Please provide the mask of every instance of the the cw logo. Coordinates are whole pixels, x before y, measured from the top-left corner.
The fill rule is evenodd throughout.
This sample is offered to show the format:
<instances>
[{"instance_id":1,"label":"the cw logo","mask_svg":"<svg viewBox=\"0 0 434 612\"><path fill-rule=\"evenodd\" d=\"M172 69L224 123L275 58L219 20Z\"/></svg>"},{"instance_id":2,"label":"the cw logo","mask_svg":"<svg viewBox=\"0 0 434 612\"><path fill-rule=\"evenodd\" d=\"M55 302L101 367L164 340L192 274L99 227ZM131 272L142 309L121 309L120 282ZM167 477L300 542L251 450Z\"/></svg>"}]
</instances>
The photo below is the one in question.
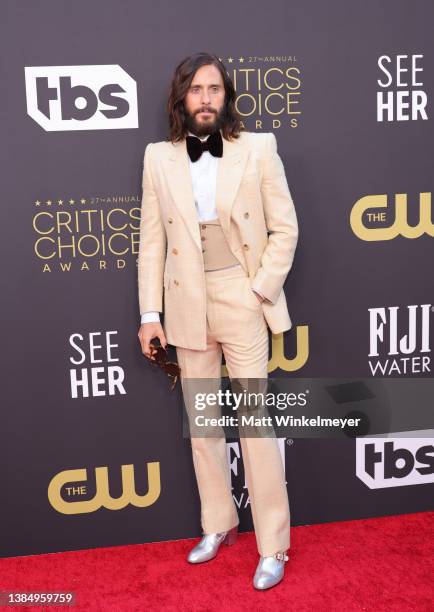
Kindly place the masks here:
<instances>
[{"instance_id":1,"label":"the cw logo","mask_svg":"<svg viewBox=\"0 0 434 612\"><path fill-rule=\"evenodd\" d=\"M308 326L296 326L296 341L297 349L295 357L288 359L284 353L284 348L283 333L272 335L271 350L271 358L268 363L268 374L278 368L284 371L292 372L301 369L307 361L309 355ZM222 364L221 377L229 377L226 365Z\"/></svg>"},{"instance_id":2,"label":"the cw logo","mask_svg":"<svg viewBox=\"0 0 434 612\"><path fill-rule=\"evenodd\" d=\"M134 479L134 466L130 464L121 466L122 474L122 486L123 492L120 497L114 498L110 496L109 488L108 467L95 467L96 493L92 499L81 501L65 501L61 495L61 490L64 485L71 483L65 490L69 497L87 494L86 485L78 486L74 483L87 481L87 469L75 469L62 471L53 477L48 487L48 499L53 508L62 514L77 514L94 512L102 507L112 510L120 510L129 504L142 508L150 506L159 498L161 491L161 486L159 462L149 462L147 466L148 490L146 494L141 496L136 494Z\"/></svg>"},{"instance_id":3,"label":"the cw logo","mask_svg":"<svg viewBox=\"0 0 434 612\"><path fill-rule=\"evenodd\" d=\"M367 241L375 241L390 240L400 235L406 238L414 239L419 237L425 233L434 238L434 226L431 219L431 192L424 192L420 194L420 208L419 223L413 227L408 224L407 209L407 194L401 193L395 195L395 219L392 225L380 228L369 228L364 225L363 214L370 209L388 208L388 199L387 194L375 195L368 195L361 198L356 202L352 209L350 216L350 224L353 231L360 239ZM386 222L386 212L368 212L367 216L368 222Z\"/></svg>"}]
</instances>

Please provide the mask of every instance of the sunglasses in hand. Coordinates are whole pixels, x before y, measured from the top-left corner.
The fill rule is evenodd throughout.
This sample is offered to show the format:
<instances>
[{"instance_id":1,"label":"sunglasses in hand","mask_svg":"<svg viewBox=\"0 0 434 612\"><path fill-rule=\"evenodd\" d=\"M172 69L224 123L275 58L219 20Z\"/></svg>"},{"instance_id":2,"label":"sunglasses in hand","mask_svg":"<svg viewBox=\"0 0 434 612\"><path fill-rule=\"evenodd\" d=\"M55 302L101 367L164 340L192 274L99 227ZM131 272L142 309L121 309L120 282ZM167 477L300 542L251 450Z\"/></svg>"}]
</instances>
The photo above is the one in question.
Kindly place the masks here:
<instances>
[{"instance_id":1,"label":"sunglasses in hand","mask_svg":"<svg viewBox=\"0 0 434 612\"><path fill-rule=\"evenodd\" d=\"M151 356L144 355L148 360L151 365L155 366L160 368L167 373L172 382L171 386L171 390L173 390L180 375L181 370L179 365L175 362L168 360L168 353L166 348L162 346L156 346L151 343L150 342Z\"/></svg>"}]
</instances>

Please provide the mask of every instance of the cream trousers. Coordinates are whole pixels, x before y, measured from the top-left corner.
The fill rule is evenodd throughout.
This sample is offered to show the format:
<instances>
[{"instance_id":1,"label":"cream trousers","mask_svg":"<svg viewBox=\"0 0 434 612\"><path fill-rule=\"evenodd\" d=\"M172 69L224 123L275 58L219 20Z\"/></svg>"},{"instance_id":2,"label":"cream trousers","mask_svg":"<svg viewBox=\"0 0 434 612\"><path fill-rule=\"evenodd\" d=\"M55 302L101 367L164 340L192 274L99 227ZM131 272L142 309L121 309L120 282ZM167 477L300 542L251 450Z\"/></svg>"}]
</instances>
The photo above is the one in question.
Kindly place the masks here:
<instances>
[{"instance_id":1,"label":"cream trousers","mask_svg":"<svg viewBox=\"0 0 434 612\"><path fill-rule=\"evenodd\" d=\"M189 379L209 378L212 385L220 385L222 358L223 353L230 379L267 379L268 354L269 350L268 331L261 304L251 288L250 279L242 266L238 266L205 272L207 297L207 350L194 350L176 346L177 357L181 370L181 384L189 422L196 413L189 388ZM239 435L258 552L265 557L290 548L290 512L283 465L276 437L246 437ZM240 522L231 490L231 480L224 432L221 428L221 434L211 437L191 436L192 456L201 504L201 523L204 534L227 531Z\"/></svg>"}]
</instances>

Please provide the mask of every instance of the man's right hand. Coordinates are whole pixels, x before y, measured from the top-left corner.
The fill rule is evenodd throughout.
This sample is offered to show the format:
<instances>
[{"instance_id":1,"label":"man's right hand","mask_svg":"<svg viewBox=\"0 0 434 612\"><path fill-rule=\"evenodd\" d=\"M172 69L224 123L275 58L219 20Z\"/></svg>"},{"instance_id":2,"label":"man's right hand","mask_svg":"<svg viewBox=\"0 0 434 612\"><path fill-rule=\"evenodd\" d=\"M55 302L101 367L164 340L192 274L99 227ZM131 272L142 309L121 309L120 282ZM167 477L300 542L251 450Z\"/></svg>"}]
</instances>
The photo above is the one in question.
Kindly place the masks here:
<instances>
[{"instance_id":1,"label":"man's right hand","mask_svg":"<svg viewBox=\"0 0 434 612\"><path fill-rule=\"evenodd\" d=\"M141 324L138 334L139 339L141 345L142 353L149 358L151 358L151 350L150 343L154 337L158 337L162 346L165 348L167 347L167 342L162 326L160 322L149 322Z\"/></svg>"}]
</instances>

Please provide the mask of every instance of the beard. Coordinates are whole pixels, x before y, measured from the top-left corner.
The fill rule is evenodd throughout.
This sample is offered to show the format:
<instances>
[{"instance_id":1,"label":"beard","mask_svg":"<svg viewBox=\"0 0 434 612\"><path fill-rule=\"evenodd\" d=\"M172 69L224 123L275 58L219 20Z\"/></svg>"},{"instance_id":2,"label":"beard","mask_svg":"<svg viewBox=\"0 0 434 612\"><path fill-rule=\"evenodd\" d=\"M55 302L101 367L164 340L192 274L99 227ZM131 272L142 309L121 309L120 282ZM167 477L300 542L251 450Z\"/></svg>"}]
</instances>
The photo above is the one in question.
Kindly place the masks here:
<instances>
[{"instance_id":1,"label":"beard","mask_svg":"<svg viewBox=\"0 0 434 612\"><path fill-rule=\"evenodd\" d=\"M223 127L225 123L226 114L225 111L225 105L218 111L217 111L211 107L204 107L196 111L192 114L185 110L186 115L185 120L185 125L187 129L198 137L210 135ZM213 116L198 121L196 117L202 110L208 110Z\"/></svg>"}]
</instances>

